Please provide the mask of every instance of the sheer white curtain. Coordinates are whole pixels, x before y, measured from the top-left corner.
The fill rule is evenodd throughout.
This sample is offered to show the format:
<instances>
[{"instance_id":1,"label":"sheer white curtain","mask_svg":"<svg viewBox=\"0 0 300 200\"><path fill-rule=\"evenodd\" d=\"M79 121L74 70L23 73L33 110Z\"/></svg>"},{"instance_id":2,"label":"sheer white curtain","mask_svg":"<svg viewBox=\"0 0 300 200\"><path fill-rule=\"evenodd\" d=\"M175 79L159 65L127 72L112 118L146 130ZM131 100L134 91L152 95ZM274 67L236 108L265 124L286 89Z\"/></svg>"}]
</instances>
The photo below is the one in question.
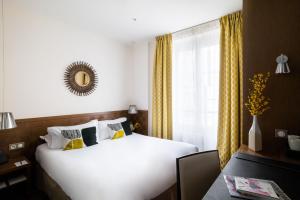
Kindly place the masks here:
<instances>
[{"instance_id":1,"label":"sheer white curtain","mask_svg":"<svg viewBox=\"0 0 300 200\"><path fill-rule=\"evenodd\" d=\"M199 150L207 150L216 149L217 139L218 113L219 78L219 56L220 46L219 42L220 32L218 20L210 23L191 29L173 35L173 90L173 139L177 141L181 141L193 144L199 147Z\"/></svg>"}]
</instances>

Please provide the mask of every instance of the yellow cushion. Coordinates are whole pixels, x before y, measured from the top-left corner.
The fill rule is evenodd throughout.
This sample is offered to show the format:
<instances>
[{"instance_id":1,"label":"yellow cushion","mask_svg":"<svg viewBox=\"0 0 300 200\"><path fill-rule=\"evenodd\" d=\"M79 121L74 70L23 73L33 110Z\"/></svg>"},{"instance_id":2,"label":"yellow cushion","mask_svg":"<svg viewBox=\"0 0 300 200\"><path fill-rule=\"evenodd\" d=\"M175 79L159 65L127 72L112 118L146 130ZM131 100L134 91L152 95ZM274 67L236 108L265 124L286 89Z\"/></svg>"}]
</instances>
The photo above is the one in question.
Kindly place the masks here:
<instances>
[{"instance_id":1,"label":"yellow cushion","mask_svg":"<svg viewBox=\"0 0 300 200\"><path fill-rule=\"evenodd\" d=\"M84 144L83 139L79 138L71 140L70 140L65 147L64 150L66 150L79 149L84 147Z\"/></svg>"},{"instance_id":2,"label":"yellow cushion","mask_svg":"<svg viewBox=\"0 0 300 200\"><path fill-rule=\"evenodd\" d=\"M79 131L81 130L62 130L61 133L64 138L64 146L63 144L64 150L66 150L79 149L85 147L81 132Z\"/></svg>"},{"instance_id":3,"label":"yellow cushion","mask_svg":"<svg viewBox=\"0 0 300 200\"><path fill-rule=\"evenodd\" d=\"M113 136L112 139L116 139L121 138L125 136L125 133L123 129L120 130L116 131L115 131Z\"/></svg>"}]
</instances>

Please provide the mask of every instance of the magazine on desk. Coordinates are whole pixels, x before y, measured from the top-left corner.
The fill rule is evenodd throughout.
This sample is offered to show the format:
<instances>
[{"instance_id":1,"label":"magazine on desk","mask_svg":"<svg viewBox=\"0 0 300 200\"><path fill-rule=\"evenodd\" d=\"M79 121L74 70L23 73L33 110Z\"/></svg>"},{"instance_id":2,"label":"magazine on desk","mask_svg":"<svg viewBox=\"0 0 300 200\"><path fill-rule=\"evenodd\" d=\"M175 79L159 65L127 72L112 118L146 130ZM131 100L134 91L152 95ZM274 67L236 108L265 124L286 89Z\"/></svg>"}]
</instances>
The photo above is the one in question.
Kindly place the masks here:
<instances>
[{"instance_id":1,"label":"magazine on desk","mask_svg":"<svg viewBox=\"0 0 300 200\"><path fill-rule=\"evenodd\" d=\"M241 199L260 200L291 200L281 189L277 184L273 181L258 179L239 177L236 176L224 175L224 179L226 183L228 189L231 196L236 197L243 198Z\"/></svg>"},{"instance_id":2,"label":"magazine on desk","mask_svg":"<svg viewBox=\"0 0 300 200\"><path fill-rule=\"evenodd\" d=\"M280 199L279 198L272 186L270 182L268 181L261 180L249 178L239 177L234 177L235 182L236 190L241 193L255 196L268 198L276 200L276 199Z\"/></svg>"}]
</instances>

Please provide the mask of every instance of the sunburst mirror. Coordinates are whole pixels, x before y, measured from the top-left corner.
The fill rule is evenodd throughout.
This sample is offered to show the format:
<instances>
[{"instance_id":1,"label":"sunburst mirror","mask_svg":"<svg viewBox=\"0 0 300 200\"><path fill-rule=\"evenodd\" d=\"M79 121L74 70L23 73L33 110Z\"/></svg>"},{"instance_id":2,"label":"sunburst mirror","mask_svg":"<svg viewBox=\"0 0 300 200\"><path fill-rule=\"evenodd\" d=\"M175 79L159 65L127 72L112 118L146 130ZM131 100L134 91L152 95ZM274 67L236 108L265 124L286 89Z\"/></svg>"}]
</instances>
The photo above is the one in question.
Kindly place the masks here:
<instances>
[{"instance_id":1,"label":"sunburst mirror","mask_svg":"<svg viewBox=\"0 0 300 200\"><path fill-rule=\"evenodd\" d=\"M71 92L79 96L86 96L92 93L96 88L98 82L98 78L96 72L91 65L85 62L81 61L76 61L78 62L74 62L68 66L65 72L64 77L64 81L66 85L66 86L70 91Z\"/></svg>"}]
</instances>

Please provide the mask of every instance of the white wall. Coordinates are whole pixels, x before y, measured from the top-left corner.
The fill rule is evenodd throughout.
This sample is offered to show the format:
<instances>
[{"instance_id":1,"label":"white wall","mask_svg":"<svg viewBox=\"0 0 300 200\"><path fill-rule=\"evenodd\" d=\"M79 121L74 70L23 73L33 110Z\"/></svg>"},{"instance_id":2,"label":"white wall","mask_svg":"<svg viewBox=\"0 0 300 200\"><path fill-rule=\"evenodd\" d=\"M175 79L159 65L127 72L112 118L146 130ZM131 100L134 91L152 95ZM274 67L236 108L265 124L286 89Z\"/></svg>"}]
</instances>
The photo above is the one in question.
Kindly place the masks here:
<instances>
[{"instance_id":1,"label":"white wall","mask_svg":"<svg viewBox=\"0 0 300 200\"><path fill-rule=\"evenodd\" d=\"M152 90L151 85L152 87L152 74L154 57L155 45L155 40L146 40L137 42L132 45L132 61L133 59L132 68L132 87L131 100L132 104L136 104L139 109L144 110L148 110L148 128L149 128L148 132L151 133L151 123L152 125L151 117L152 113L151 112Z\"/></svg>"},{"instance_id":2,"label":"white wall","mask_svg":"<svg viewBox=\"0 0 300 200\"><path fill-rule=\"evenodd\" d=\"M3 21L1 18L0 23L0 111L4 110L3 109L3 88L4 90L3 81L4 78L3 73L3 68L4 70L3 65L3 28L2 30L3 26ZM0 16L2 16L2 3L0 6ZM1 0L0 2L1 4Z\"/></svg>"},{"instance_id":3,"label":"white wall","mask_svg":"<svg viewBox=\"0 0 300 200\"><path fill-rule=\"evenodd\" d=\"M12 111L16 118L24 118L71 114L127 109L129 104L136 104L139 109L147 110L151 108L151 76L153 62L154 42L146 40L137 42L131 45L123 44L93 32L86 31L80 27L65 23L37 12L19 3L21 1L5 1L4 8L4 62L5 75L2 77L2 48L0 50L0 88L2 88L2 81L4 77L4 108L2 108L2 89L0 93L0 111ZM99 82L97 89L91 95L84 97L79 97L69 92L63 83L63 75L67 65L78 60L83 60L93 65L98 74Z\"/></svg>"},{"instance_id":4,"label":"white wall","mask_svg":"<svg viewBox=\"0 0 300 200\"><path fill-rule=\"evenodd\" d=\"M148 132L151 136L152 132L152 93L153 73L154 60L155 54L156 43L154 39L150 41L149 40L148 51L148 61L149 65L148 72L149 82L148 80L149 87L148 85L148 90L149 98L148 96L149 101L148 110Z\"/></svg>"},{"instance_id":5,"label":"white wall","mask_svg":"<svg viewBox=\"0 0 300 200\"><path fill-rule=\"evenodd\" d=\"M132 82L132 95L131 99L132 103L137 105L138 109L147 110L148 110L148 87L149 83L148 70L149 66L148 59L148 41L142 41L140 42L134 43L132 46L132 73L133 77Z\"/></svg>"},{"instance_id":6,"label":"white wall","mask_svg":"<svg viewBox=\"0 0 300 200\"><path fill-rule=\"evenodd\" d=\"M134 101L130 98L132 82L132 56L130 47L92 32L85 31L81 28L73 25L69 25L43 15L16 3L18 1L5 1L4 12L4 32L5 38L4 42L5 52L4 66L5 70L4 107L3 111L9 111L13 112L16 118L23 118L94 112L108 111L124 109L128 109L128 104ZM91 64L98 73L99 81L96 91L90 95L85 97L79 97L69 92L65 86L63 80L63 75L66 67L71 63L78 60L82 60ZM134 83L139 83L141 87L135 87L134 99L137 99L137 104L142 108L146 108L146 102L140 100L148 97L142 88L147 86L147 80L142 79L145 75L143 70L140 70L137 66L145 67L141 58L134 58L134 75L139 75ZM145 57L144 52L137 56Z\"/></svg>"}]
</instances>

